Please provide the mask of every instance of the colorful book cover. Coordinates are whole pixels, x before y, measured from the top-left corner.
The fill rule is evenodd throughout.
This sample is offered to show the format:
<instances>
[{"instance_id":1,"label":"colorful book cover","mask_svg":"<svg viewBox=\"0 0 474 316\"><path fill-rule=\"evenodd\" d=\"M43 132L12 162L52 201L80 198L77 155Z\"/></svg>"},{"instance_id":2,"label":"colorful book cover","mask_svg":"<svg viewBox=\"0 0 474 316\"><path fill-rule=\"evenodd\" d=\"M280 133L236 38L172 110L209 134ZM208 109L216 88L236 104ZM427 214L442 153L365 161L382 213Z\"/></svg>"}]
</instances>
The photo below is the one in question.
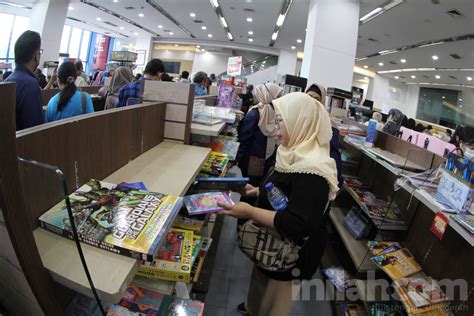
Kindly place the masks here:
<instances>
[{"instance_id":1,"label":"colorful book cover","mask_svg":"<svg viewBox=\"0 0 474 316\"><path fill-rule=\"evenodd\" d=\"M442 309L446 304L449 299L440 287L437 282L430 277L413 277L409 278L404 278L394 282L394 286L398 294L399 294L406 309L409 314L420 314L430 311Z\"/></svg>"},{"instance_id":2,"label":"colorful book cover","mask_svg":"<svg viewBox=\"0 0 474 316\"><path fill-rule=\"evenodd\" d=\"M234 204L234 203L228 194L224 192L209 192L207 193L198 194L186 196L185 195L184 200L185 205L190 216L218 212L224 209L217 204L219 203L230 204Z\"/></svg>"},{"instance_id":3,"label":"colorful book cover","mask_svg":"<svg viewBox=\"0 0 474 316\"><path fill-rule=\"evenodd\" d=\"M147 261L152 261L158 250L158 246L168 230L181 206L182 198L175 196L133 189L125 186L112 184L96 180L91 180L70 195L71 205L80 241L116 253ZM60 235L73 239L72 232L65 202L64 200L39 217L41 227Z\"/></svg>"},{"instance_id":4,"label":"colorful book cover","mask_svg":"<svg viewBox=\"0 0 474 316\"><path fill-rule=\"evenodd\" d=\"M131 183L123 182L119 184L122 186L123 186L134 189L139 190L140 190L149 191L143 182L139 182Z\"/></svg>"},{"instance_id":5,"label":"colorful book cover","mask_svg":"<svg viewBox=\"0 0 474 316\"><path fill-rule=\"evenodd\" d=\"M383 207L371 206L367 205L367 207L369 214L372 218L387 222L403 224L405 223L403 218L401 214L401 211L395 203L391 203L390 207Z\"/></svg>"},{"instance_id":6,"label":"colorful book cover","mask_svg":"<svg viewBox=\"0 0 474 316\"><path fill-rule=\"evenodd\" d=\"M203 237L198 235L194 235L193 238L193 245L192 262L193 265L200 253L203 241Z\"/></svg>"},{"instance_id":7,"label":"colorful book cover","mask_svg":"<svg viewBox=\"0 0 474 316\"><path fill-rule=\"evenodd\" d=\"M198 301L182 299L131 285L126 291L122 299L118 305L133 313L139 313L138 315L156 316L160 315L199 316L203 315L204 303Z\"/></svg>"},{"instance_id":8,"label":"colorful book cover","mask_svg":"<svg viewBox=\"0 0 474 316\"><path fill-rule=\"evenodd\" d=\"M226 191L241 192L249 181L249 178L243 177L239 178L225 177L205 177L203 178L196 178L194 183L192 189L196 191L207 191L205 192L214 191Z\"/></svg>"},{"instance_id":9,"label":"colorful book cover","mask_svg":"<svg viewBox=\"0 0 474 316\"><path fill-rule=\"evenodd\" d=\"M197 234L198 233L200 232L202 227L204 223L204 221L199 220L186 217L179 215L178 215L175 220L173 224L173 227L186 230L190 230Z\"/></svg>"},{"instance_id":10,"label":"colorful book cover","mask_svg":"<svg viewBox=\"0 0 474 316\"><path fill-rule=\"evenodd\" d=\"M171 229L167 236L164 244L153 262L146 262L139 267L138 275L156 279L175 281L190 282L190 273L192 265L193 235L192 231L177 229Z\"/></svg>"},{"instance_id":11,"label":"colorful book cover","mask_svg":"<svg viewBox=\"0 0 474 316\"><path fill-rule=\"evenodd\" d=\"M192 267L191 270L191 278L192 282L198 282L200 273L207 253L212 243L212 238L204 237L202 237L202 239L201 248L198 256L194 262Z\"/></svg>"},{"instance_id":12,"label":"colorful book cover","mask_svg":"<svg viewBox=\"0 0 474 316\"><path fill-rule=\"evenodd\" d=\"M211 151L209 158L205 161L201 169L201 173L219 177L224 175L227 166L229 162L229 157L227 154Z\"/></svg>"},{"instance_id":13,"label":"colorful book cover","mask_svg":"<svg viewBox=\"0 0 474 316\"><path fill-rule=\"evenodd\" d=\"M402 244L398 242L384 241L368 241L367 244L368 248L369 248L373 255L384 254L398 250L403 248Z\"/></svg>"},{"instance_id":14,"label":"colorful book cover","mask_svg":"<svg viewBox=\"0 0 474 316\"><path fill-rule=\"evenodd\" d=\"M95 316L102 316L100 309L95 299L85 296L81 294L77 294L69 305L65 313L66 316L82 316L86 315ZM110 303L102 300L101 302L102 306L105 310L110 306Z\"/></svg>"},{"instance_id":15,"label":"colorful book cover","mask_svg":"<svg viewBox=\"0 0 474 316\"><path fill-rule=\"evenodd\" d=\"M212 150L213 151L227 154L230 158L231 160L235 160L237 155L237 154L240 144L239 142L226 140L219 138L214 138L211 142L210 146Z\"/></svg>"},{"instance_id":16,"label":"colorful book cover","mask_svg":"<svg viewBox=\"0 0 474 316\"><path fill-rule=\"evenodd\" d=\"M423 270L422 269L413 256L406 247L405 248L392 252L384 254L380 254L370 259L377 265L393 280L397 280L406 277L410 276Z\"/></svg>"}]
</instances>

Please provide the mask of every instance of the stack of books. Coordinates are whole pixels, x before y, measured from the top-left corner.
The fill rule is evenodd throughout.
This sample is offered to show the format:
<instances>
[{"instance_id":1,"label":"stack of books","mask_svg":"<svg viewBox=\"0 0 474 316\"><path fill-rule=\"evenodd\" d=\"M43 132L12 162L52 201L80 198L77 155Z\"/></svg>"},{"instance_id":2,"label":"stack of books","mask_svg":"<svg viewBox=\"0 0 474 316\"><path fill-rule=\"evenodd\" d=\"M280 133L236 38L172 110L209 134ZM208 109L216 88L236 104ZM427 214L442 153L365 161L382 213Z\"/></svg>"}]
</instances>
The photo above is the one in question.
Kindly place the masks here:
<instances>
[{"instance_id":1,"label":"stack of books","mask_svg":"<svg viewBox=\"0 0 474 316\"><path fill-rule=\"evenodd\" d=\"M228 165L230 160L228 155L226 154L212 151L208 159L204 163L198 177L224 177L227 171Z\"/></svg>"},{"instance_id":2,"label":"stack of books","mask_svg":"<svg viewBox=\"0 0 474 316\"><path fill-rule=\"evenodd\" d=\"M451 218L460 225L470 234L474 236L474 215L464 214L459 214L455 215L452 215Z\"/></svg>"},{"instance_id":3,"label":"stack of books","mask_svg":"<svg viewBox=\"0 0 474 316\"><path fill-rule=\"evenodd\" d=\"M230 159L230 160L234 161L236 158L240 144L239 142L235 141L232 137L226 136L219 136L217 137L212 139L210 145L211 148L213 152L217 152L225 154L227 154Z\"/></svg>"},{"instance_id":4,"label":"stack of books","mask_svg":"<svg viewBox=\"0 0 474 316\"><path fill-rule=\"evenodd\" d=\"M407 248L402 248L401 244L397 243L389 244L391 243L381 244L375 244L369 241L368 246L375 255L370 260L376 264L380 268L393 280L398 280L415 274L423 270L421 267Z\"/></svg>"}]
</instances>

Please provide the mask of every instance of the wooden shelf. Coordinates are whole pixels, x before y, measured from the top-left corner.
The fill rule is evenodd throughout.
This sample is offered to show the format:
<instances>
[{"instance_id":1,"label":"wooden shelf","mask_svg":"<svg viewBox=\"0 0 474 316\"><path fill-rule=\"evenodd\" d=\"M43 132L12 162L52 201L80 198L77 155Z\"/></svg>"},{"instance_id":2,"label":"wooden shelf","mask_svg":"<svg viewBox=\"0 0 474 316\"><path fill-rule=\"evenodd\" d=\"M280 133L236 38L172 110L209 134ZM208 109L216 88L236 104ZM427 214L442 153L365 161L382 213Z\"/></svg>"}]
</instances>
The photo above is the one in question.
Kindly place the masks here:
<instances>
[{"instance_id":1,"label":"wooden shelf","mask_svg":"<svg viewBox=\"0 0 474 316\"><path fill-rule=\"evenodd\" d=\"M191 126L191 134L195 134L199 135L216 137L221 133L224 128L226 124L226 123L222 122L217 124L211 125L205 125L196 123L192 123Z\"/></svg>"},{"instance_id":2,"label":"wooden shelf","mask_svg":"<svg viewBox=\"0 0 474 316\"><path fill-rule=\"evenodd\" d=\"M185 145L169 142L163 142L156 146L107 177L104 181L114 183L143 181L149 190L174 195L184 195L210 153L210 149ZM77 250L73 241L47 231L38 227L34 232L35 241L44 266L49 270L56 281L83 294L91 296L90 288L81 264ZM119 255L82 243L85 258L95 286L101 298L113 302L118 302L121 297L122 293L131 282L138 269L138 261L128 257Z\"/></svg>"},{"instance_id":3,"label":"wooden shelf","mask_svg":"<svg viewBox=\"0 0 474 316\"><path fill-rule=\"evenodd\" d=\"M377 270L378 268L369 259L370 255L367 255L369 250L368 249L366 240L357 240L348 232L343 223L344 215L341 209L332 207L334 208L331 208L330 217L338 233L343 241L345 246L349 253L358 272L362 272L372 270Z\"/></svg>"}]
</instances>

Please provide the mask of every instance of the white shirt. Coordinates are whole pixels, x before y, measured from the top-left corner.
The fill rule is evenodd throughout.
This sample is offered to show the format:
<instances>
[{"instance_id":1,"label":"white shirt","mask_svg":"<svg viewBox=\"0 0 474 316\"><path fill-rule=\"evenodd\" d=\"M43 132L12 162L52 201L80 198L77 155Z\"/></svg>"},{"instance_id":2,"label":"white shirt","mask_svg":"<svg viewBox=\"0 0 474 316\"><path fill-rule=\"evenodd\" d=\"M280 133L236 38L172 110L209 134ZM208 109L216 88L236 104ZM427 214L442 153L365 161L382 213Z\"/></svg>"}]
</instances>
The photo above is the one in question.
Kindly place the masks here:
<instances>
[{"instance_id":1,"label":"white shirt","mask_svg":"<svg viewBox=\"0 0 474 316\"><path fill-rule=\"evenodd\" d=\"M78 76L75 81L75 85L78 87L83 87L87 86L87 83L82 76Z\"/></svg>"}]
</instances>

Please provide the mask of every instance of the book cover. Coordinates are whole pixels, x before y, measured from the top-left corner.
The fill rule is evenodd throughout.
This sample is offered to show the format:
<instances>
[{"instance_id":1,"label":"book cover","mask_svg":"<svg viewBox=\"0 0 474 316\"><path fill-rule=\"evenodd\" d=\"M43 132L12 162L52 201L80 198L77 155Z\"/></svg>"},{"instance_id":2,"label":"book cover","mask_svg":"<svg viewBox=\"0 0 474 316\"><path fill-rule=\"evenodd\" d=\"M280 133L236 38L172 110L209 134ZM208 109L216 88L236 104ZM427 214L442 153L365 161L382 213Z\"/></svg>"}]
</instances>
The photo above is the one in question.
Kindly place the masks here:
<instances>
[{"instance_id":1,"label":"book cover","mask_svg":"<svg viewBox=\"0 0 474 316\"><path fill-rule=\"evenodd\" d=\"M212 239L207 237L202 237L201 249L200 250L199 254L194 262L192 267L191 270L191 278L192 282L198 282L201 270L207 253L212 243Z\"/></svg>"},{"instance_id":2,"label":"book cover","mask_svg":"<svg viewBox=\"0 0 474 316\"><path fill-rule=\"evenodd\" d=\"M403 248L402 244L398 242L384 241L369 241L368 240L367 245L373 255L384 254L398 250Z\"/></svg>"},{"instance_id":3,"label":"book cover","mask_svg":"<svg viewBox=\"0 0 474 316\"><path fill-rule=\"evenodd\" d=\"M167 235L164 244L153 262L146 262L139 267L138 274L139 275L151 278L175 281L189 282L192 263L193 232L179 229L172 229Z\"/></svg>"},{"instance_id":4,"label":"book cover","mask_svg":"<svg viewBox=\"0 0 474 316\"><path fill-rule=\"evenodd\" d=\"M69 305L65 313L66 316L82 316L86 315L95 316L102 316L100 309L95 299L85 296L81 294L76 294L75 296ZM111 304L102 300L101 302L102 306L106 311Z\"/></svg>"},{"instance_id":5,"label":"book cover","mask_svg":"<svg viewBox=\"0 0 474 316\"><path fill-rule=\"evenodd\" d=\"M327 268L321 270L331 283L335 286L337 290L343 293L344 293L346 289L354 285L354 282L348 273L343 268L339 267L330 267L332 268Z\"/></svg>"},{"instance_id":6,"label":"book cover","mask_svg":"<svg viewBox=\"0 0 474 316\"><path fill-rule=\"evenodd\" d=\"M227 154L230 158L231 160L235 160L237 155L237 154L240 144L239 142L233 141L228 140L217 137L212 140L210 146L212 150L212 151Z\"/></svg>"},{"instance_id":7,"label":"book cover","mask_svg":"<svg viewBox=\"0 0 474 316\"><path fill-rule=\"evenodd\" d=\"M175 220L173 224L173 227L186 230L190 230L194 232L195 233L199 233L204 223L204 221L199 220L186 217L179 215L178 215Z\"/></svg>"},{"instance_id":8,"label":"book cover","mask_svg":"<svg viewBox=\"0 0 474 316\"><path fill-rule=\"evenodd\" d=\"M392 252L384 254L380 254L370 259L375 263L393 280L397 280L414 274L423 271L421 267L407 248L405 248Z\"/></svg>"},{"instance_id":9,"label":"book cover","mask_svg":"<svg viewBox=\"0 0 474 316\"><path fill-rule=\"evenodd\" d=\"M91 180L70 195L71 205L80 241L116 253L147 261L152 261L158 250L159 244L164 237L181 206L182 198L174 196L134 189L120 185L112 184L96 180ZM39 217L41 227L60 235L73 239L65 202L64 200Z\"/></svg>"},{"instance_id":10,"label":"book cover","mask_svg":"<svg viewBox=\"0 0 474 316\"><path fill-rule=\"evenodd\" d=\"M215 176L219 177L224 175L226 168L229 162L229 157L227 154L211 151L209 158L205 161L201 169L201 173L207 174L211 176Z\"/></svg>"},{"instance_id":11,"label":"book cover","mask_svg":"<svg viewBox=\"0 0 474 316\"><path fill-rule=\"evenodd\" d=\"M145 289L132 285L125 291L123 298L118 305L126 309L131 312L138 313L141 315L167 315L200 316L203 314L204 307L204 303L197 301L182 299L163 294L158 292Z\"/></svg>"},{"instance_id":12,"label":"book cover","mask_svg":"<svg viewBox=\"0 0 474 316\"><path fill-rule=\"evenodd\" d=\"M195 182L192 187L192 190L196 192L224 191L241 192L249 181L249 178L243 177L238 178L228 177L199 177L195 179Z\"/></svg>"},{"instance_id":13,"label":"book cover","mask_svg":"<svg viewBox=\"0 0 474 316\"><path fill-rule=\"evenodd\" d=\"M374 206L367 205L367 207L369 214L372 218L380 220L386 222L403 224L405 223L403 218L401 214L401 211L395 203L391 203L391 205L386 207L382 207Z\"/></svg>"},{"instance_id":14,"label":"book cover","mask_svg":"<svg viewBox=\"0 0 474 316\"><path fill-rule=\"evenodd\" d=\"M125 182L121 182L120 185L130 188L138 190L141 190L148 191L148 190L144 183L142 182L129 183Z\"/></svg>"},{"instance_id":15,"label":"book cover","mask_svg":"<svg viewBox=\"0 0 474 316\"><path fill-rule=\"evenodd\" d=\"M200 253L203 241L203 237L198 235L194 235L193 238L193 243L192 262L193 265Z\"/></svg>"},{"instance_id":16,"label":"book cover","mask_svg":"<svg viewBox=\"0 0 474 316\"><path fill-rule=\"evenodd\" d=\"M368 189L368 187L361 182L360 178L353 176L344 176L344 180L347 186L351 187L356 188Z\"/></svg>"},{"instance_id":17,"label":"book cover","mask_svg":"<svg viewBox=\"0 0 474 316\"><path fill-rule=\"evenodd\" d=\"M228 194L224 192L209 192L207 193L197 194L193 195L185 196L184 201L187 211L190 216L202 214L218 212L224 210L217 203L234 204L234 203Z\"/></svg>"},{"instance_id":18,"label":"book cover","mask_svg":"<svg viewBox=\"0 0 474 316\"><path fill-rule=\"evenodd\" d=\"M451 218L452 218L465 229L471 234L474 234L474 215L470 215L466 214L467 215L452 215Z\"/></svg>"}]
</instances>

